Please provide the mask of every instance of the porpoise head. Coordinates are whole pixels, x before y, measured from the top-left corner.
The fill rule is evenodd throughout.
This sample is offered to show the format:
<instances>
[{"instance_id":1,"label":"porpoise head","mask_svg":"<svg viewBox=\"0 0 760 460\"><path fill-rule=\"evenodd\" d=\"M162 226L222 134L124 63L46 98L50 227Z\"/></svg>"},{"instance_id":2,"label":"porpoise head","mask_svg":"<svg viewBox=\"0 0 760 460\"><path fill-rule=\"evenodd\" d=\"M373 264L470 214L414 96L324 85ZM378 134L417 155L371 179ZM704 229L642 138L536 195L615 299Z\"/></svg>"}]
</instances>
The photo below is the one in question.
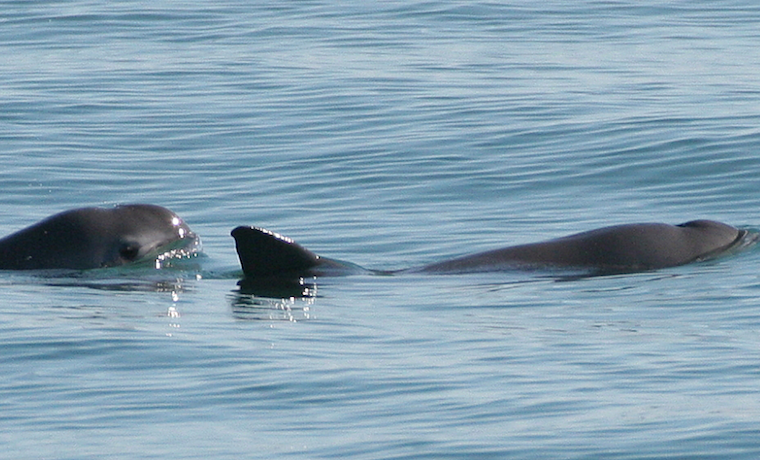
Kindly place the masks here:
<instances>
[{"instance_id":1,"label":"porpoise head","mask_svg":"<svg viewBox=\"0 0 760 460\"><path fill-rule=\"evenodd\" d=\"M748 230L738 229L730 225L715 221L705 219L689 221L676 226L682 228L692 247L693 252L697 255L697 259L701 260L706 259L741 245L748 233Z\"/></svg>"},{"instance_id":2,"label":"porpoise head","mask_svg":"<svg viewBox=\"0 0 760 460\"><path fill-rule=\"evenodd\" d=\"M186 257L197 253L200 249L200 239L177 214L167 209L156 205L135 204L118 206L109 210L113 216L112 227L113 231L105 233L113 239L112 244L106 245L107 249L102 256L100 266L105 267L117 266L145 260L156 260L159 269L159 262L168 258Z\"/></svg>"},{"instance_id":3,"label":"porpoise head","mask_svg":"<svg viewBox=\"0 0 760 460\"><path fill-rule=\"evenodd\" d=\"M159 206L143 204L130 204L107 208L82 208L62 212L0 240L0 269L21 270L54 269L86 269L112 267L144 261L155 261L157 269L165 259L190 256L200 251L200 240L175 212Z\"/></svg>"}]
</instances>

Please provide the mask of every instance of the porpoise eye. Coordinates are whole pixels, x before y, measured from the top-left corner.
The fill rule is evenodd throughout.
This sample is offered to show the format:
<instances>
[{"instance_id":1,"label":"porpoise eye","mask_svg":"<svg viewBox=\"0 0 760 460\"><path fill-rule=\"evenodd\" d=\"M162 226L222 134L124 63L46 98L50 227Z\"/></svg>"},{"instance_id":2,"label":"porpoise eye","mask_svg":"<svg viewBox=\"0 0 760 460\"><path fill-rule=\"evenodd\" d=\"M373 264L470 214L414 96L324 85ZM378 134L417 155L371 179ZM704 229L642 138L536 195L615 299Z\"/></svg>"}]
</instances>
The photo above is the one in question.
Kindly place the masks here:
<instances>
[{"instance_id":1,"label":"porpoise eye","mask_svg":"<svg viewBox=\"0 0 760 460\"><path fill-rule=\"evenodd\" d=\"M121 258L128 261L132 261L138 258L139 251L139 247L128 243L121 246L119 250L119 254Z\"/></svg>"}]
</instances>

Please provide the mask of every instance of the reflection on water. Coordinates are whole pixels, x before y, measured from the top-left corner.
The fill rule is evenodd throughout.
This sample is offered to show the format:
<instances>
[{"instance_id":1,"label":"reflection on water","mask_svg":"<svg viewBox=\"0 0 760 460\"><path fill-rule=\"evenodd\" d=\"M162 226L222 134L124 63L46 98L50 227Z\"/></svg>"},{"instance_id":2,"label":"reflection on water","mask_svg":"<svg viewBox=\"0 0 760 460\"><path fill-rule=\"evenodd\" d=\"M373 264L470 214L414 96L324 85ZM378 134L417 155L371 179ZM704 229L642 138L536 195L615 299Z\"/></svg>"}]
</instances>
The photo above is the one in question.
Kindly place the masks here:
<instances>
[{"instance_id":1,"label":"reflection on water","mask_svg":"<svg viewBox=\"0 0 760 460\"><path fill-rule=\"evenodd\" d=\"M231 302L232 314L236 319L245 320L266 320L287 321L296 322L313 318L311 308L314 302L315 298L298 298L294 297L286 298L272 298L260 297L250 294L244 294L241 292L237 292L231 295Z\"/></svg>"},{"instance_id":2,"label":"reflection on water","mask_svg":"<svg viewBox=\"0 0 760 460\"><path fill-rule=\"evenodd\" d=\"M67 287L84 287L92 289L108 291L118 291L129 292L133 291L152 292L169 292L174 294L186 292L192 289L187 286L187 279L179 278L160 280L138 279L125 280L121 279L86 280L76 279L59 279L51 280L45 284L50 286Z\"/></svg>"},{"instance_id":3,"label":"reflection on water","mask_svg":"<svg viewBox=\"0 0 760 460\"><path fill-rule=\"evenodd\" d=\"M275 298L316 298L317 292L316 277L307 278L299 277L287 278L289 277L269 277L267 278L245 278L239 281L240 292L244 294L252 294L260 297Z\"/></svg>"},{"instance_id":4,"label":"reflection on water","mask_svg":"<svg viewBox=\"0 0 760 460\"><path fill-rule=\"evenodd\" d=\"M311 308L317 296L317 286L314 278L307 281L302 278L293 279L287 278L269 278L267 279L244 279L239 282L240 290L230 295L232 312L236 319L251 320L270 320L301 321L312 318Z\"/></svg>"}]
</instances>

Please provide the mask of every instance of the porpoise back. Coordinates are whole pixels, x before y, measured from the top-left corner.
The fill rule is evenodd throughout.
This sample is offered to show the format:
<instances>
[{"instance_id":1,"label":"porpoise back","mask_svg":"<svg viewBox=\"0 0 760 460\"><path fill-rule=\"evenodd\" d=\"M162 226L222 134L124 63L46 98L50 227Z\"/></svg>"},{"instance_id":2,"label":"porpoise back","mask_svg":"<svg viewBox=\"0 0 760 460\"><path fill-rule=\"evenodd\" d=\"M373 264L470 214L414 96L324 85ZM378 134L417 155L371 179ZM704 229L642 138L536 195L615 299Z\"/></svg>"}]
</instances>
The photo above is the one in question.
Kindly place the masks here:
<instances>
[{"instance_id":1,"label":"porpoise back","mask_svg":"<svg viewBox=\"0 0 760 460\"><path fill-rule=\"evenodd\" d=\"M425 266L420 271L432 273L456 273L480 271L494 271L517 268L564 267L590 268L600 272L635 272L677 266L712 257L735 246L747 232L719 222L707 220L696 220L677 225L658 223L647 223L611 226L543 242L519 245L458 258Z\"/></svg>"},{"instance_id":2,"label":"porpoise back","mask_svg":"<svg viewBox=\"0 0 760 460\"><path fill-rule=\"evenodd\" d=\"M373 272L384 274L406 272L445 274L540 268L580 268L596 273L628 273L676 266L716 256L740 244L748 232L720 222L705 220L696 220L677 225L658 223L646 223L611 226L542 242L508 247L453 259L416 268L394 272ZM289 238L256 227L237 227L232 233L244 273L248 278L275 277L283 275L343 275L366 270L349 263L324 258L299 245Z\"/></svg>"}]
</instances>

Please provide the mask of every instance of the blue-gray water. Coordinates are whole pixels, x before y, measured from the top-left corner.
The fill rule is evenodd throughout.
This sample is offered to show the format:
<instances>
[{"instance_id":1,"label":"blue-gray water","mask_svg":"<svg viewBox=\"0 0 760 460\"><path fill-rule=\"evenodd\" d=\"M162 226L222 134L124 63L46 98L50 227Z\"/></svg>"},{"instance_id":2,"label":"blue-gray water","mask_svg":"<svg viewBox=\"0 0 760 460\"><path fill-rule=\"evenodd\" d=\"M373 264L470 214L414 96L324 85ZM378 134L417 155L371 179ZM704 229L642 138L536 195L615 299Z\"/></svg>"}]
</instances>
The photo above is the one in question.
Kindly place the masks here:
<instances>
[{"instance_id":1,"label":"blue-gray water","mask_svg":"<svg viewBox=\"0 0 760 460\"><path fill-rule=\"evenodd\" d=\"M0 274L0 457L19 459L183 458L499 459L504 458L757 458L760 452L760 249L706 263L641 274L562 281L533 274L510 273L451 276L363 276L318 280L317 298L275 300L240 294L236 282L237 261L229 231L239 224L263 226L289 236L319 253L380 269L403 268L486 249L544 239L611 224L708 218L757 229L760 221L760 8L750 1L490 2L156 2L2 2L0 27L0 235L9 233L64 208L145 201L173 208L203 237L206 256L200 272L113 272L113 279L82 275L53 279L22 273Z\"/></svg>"}]
</instances>

